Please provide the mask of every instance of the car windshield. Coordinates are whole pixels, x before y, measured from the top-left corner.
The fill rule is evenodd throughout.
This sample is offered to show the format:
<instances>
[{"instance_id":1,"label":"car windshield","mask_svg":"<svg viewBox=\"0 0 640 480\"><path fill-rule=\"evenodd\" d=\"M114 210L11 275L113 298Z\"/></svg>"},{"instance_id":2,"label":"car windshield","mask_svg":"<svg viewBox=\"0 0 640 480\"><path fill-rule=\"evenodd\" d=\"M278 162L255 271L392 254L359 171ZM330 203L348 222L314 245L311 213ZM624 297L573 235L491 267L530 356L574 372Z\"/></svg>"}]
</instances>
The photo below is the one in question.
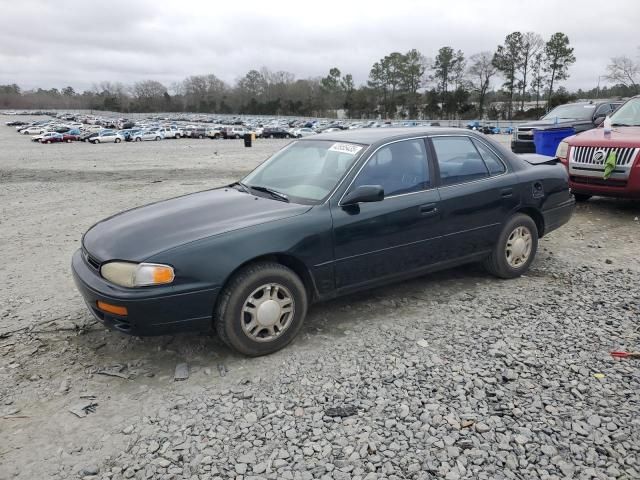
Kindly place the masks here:
<instances>
[{"instance_id":1,"label":"car windshield","mask_svg":"<svg viewBox=\"0 0 640 480\"><path fill-rule=\"evenodd\" d=\"M358 144L321 140L319 141L302 141L294 142L278 152L243 179L242 183L248 187L264 187L286 195L293 203L316 204L325 200L345 173L353 164L365 147Z\"/></svg>"},{"instance_id":2,"label":"car windshield","mask_svg":"<svg viewBox=\"0 0 640 480\"><path fill-rule=\"evenodd\" d=\"M611 117L612 125L616 126L640 126L640 97L631 99L617 109Z\"/></svg>"},{"instance_id":3,"label":"car windshield","mask_svg":"<svg viewBox=\"0 0 640 480\"><path fill-rule=\"evenodd\" d=\"M551 120L556 118L563 119L576 119L580 120L585 119L591 119L595 110L596 105L592 104L571 104L567 105L562 105L555 108L543 117L541 118L544 120Z\"/></svg>"}]
</instances>

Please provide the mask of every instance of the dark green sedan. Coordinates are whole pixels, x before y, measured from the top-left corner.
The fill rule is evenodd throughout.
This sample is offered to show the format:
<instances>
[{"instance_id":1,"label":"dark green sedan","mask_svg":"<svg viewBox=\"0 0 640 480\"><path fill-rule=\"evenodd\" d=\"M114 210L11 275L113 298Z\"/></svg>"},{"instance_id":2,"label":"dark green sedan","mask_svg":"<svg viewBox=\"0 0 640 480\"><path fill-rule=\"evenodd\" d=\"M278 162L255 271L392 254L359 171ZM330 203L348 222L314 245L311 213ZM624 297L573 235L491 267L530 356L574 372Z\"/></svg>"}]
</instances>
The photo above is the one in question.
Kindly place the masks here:
<instances>
[{"instance_id":1,"label":"dark green sedan","mask_svg":"<svg viewBox=\"0 0 640 480\"><path fill-rule=\"evenodd\" d=\"M301 327L311 303L470 262L483 262L489 272L501 278L514 278L526 272L534 258L539 238L569 221L574 205L565 168L553 158L537 156L519 157L483 135L466 130L418 127L403 129L366 129L327 133L291 142L239 182L129 210L96 223L86 233L71 263L75 281L91 312L108 327L134 335L155 335L181 331L214 329L229 346L246 355L257 356L277 351L293 340Z\"/></svg>"}]
</instances>

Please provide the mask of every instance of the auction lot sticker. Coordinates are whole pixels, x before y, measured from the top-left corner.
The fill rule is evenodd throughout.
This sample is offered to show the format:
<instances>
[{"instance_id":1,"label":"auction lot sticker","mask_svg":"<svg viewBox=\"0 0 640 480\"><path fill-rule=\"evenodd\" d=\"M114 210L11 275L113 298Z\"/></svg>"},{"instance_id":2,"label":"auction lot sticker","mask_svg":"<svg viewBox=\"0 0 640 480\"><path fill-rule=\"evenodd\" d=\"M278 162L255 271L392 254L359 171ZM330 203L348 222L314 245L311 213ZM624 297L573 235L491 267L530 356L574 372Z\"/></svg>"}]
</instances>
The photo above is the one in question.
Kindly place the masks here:
<instances>
[{"instance_id":1,"label":"auction lot sticker","mask_svg":"<svg viewBox=\"0 0 640 480\"><path fill-rule=\"evenodd\" d=\"M346 153L352 155L356 155L363 147L358 145L346 143L334 143L329 149L329 151L333 151L342 153Z\"/></svg>"}]
</instances>

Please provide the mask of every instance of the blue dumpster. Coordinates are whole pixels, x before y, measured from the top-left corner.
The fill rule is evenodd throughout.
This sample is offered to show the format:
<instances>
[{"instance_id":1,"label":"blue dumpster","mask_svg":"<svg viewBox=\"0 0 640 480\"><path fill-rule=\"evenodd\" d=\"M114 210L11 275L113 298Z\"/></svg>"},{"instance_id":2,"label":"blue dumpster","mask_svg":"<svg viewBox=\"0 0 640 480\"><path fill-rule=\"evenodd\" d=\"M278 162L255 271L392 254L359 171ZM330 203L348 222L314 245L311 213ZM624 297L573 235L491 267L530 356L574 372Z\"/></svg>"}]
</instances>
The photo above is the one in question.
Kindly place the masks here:
<instances>
[{"instance_id":1,"label":"blue dumpster","mask_svg":"<svg viewBox=\"0 0 640 480\"><path fill-rule=\"evenodd\" d=\"M558 145L565 138L575 134L574 128L570 127L568 128L562 128L538 130L534 128L533 136L536 153L549 156L555 156Z\"/></svg>"}]
</instances>

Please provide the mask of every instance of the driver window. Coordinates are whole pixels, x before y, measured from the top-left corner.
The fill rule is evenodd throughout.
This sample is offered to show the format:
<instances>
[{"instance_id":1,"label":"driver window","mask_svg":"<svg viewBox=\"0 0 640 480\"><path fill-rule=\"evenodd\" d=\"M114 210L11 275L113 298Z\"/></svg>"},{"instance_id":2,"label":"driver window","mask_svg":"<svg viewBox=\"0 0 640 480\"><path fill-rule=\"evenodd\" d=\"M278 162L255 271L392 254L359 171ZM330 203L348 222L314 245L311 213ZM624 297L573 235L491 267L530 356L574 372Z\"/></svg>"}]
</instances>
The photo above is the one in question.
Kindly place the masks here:
<instances>
[{"instance_id":1,"label":"driver window","mask_svg":"<svg viewBox=\"0 0 640 480\"><path fill-rule=\"evenodd\" d=\"M432 137L432 141L436 154L439 167L442 185L450 185L484 178L490 176L485 164L478 151L468 137L458 136L451 136L449 137Z\"/></svg>"},{"instance_id":2,"label":"driver window","mask_svg":"<svg viewBox=\"0 0 640 480\"><path fill-rule=\"evenodd\" d=\"M365 185L382 185L386 197L425 190L431 186L426 149L422 139L415 139L392 143L381 148L371 156L353 183L352 189Z\"/></svg>"}]
</instances>

